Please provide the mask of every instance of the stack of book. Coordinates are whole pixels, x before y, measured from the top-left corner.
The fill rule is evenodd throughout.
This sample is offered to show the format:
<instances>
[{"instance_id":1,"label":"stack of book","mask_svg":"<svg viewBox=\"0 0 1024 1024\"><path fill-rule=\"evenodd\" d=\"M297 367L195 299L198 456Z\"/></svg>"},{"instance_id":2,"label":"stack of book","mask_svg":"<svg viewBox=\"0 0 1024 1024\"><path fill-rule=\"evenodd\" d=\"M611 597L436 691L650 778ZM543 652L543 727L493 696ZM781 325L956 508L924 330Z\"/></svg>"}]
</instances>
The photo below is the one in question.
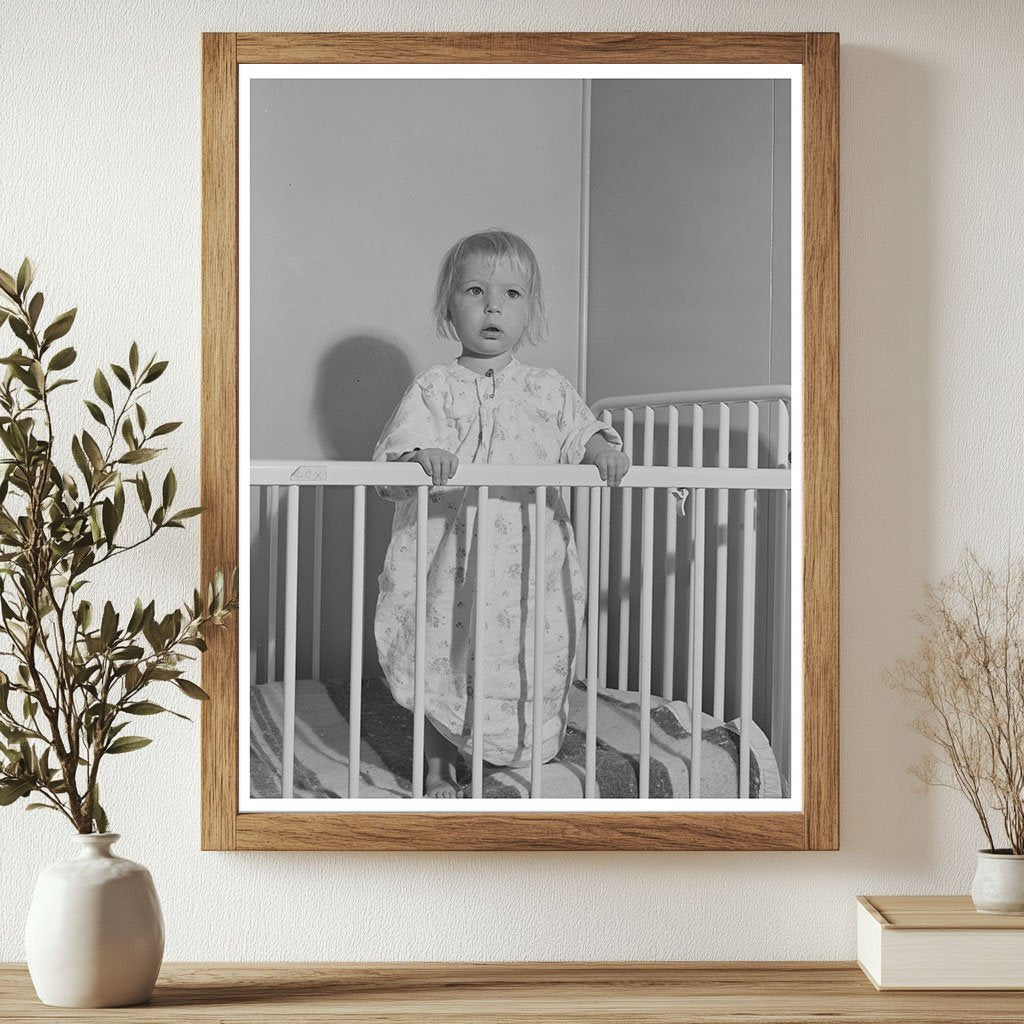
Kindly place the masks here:
<instances>
[{"instance_id":1,"label":"stack of book","mask_svg":"<svg viewBox=\"0 0 1024 1024\"><path fill-rule=\"evenodd\" d=\"M969 896L859 896L857 912L858 962L877 989L1024 989L1024 916L978 914Z\"/></svg>"}]
</instances>

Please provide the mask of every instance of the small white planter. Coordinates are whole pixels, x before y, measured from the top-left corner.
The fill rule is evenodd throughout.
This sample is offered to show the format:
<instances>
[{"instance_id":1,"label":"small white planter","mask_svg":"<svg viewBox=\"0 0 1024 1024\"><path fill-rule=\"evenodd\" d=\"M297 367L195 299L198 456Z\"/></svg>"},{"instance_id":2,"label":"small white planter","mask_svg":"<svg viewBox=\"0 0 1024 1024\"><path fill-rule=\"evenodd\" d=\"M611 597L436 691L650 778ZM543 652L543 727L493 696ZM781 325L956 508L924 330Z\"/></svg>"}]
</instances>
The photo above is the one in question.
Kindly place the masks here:
<instances>
[{"instance_id":1,"label":"small white planter","mask_svg":"<svg viewBox=\"0 0 1024 1024\"><path fill-rule=\"evenodd\" d=\"M972 898L976 909L982 913L1024 915L1024 855L1013 854L1008 850L993 851L979 851L977 868L971 891Z\"/></svg>"},{"instance_id":2,"label":"small white planter","mask_svg":"<svg viewBox=\"0 0 1024 1024\"><path fill-rule=\"evenodd\" d=\"M68 1007L110 1007L134 1005L150 998L162 963L164 938L162 914L150 873L145 867L112 854L111 847L120 837L114 833L73 836L82 848L79 856L50 866L40 873L26 923L26 961L38 996L44 1004Z\"/></svg>"}]
</instances>

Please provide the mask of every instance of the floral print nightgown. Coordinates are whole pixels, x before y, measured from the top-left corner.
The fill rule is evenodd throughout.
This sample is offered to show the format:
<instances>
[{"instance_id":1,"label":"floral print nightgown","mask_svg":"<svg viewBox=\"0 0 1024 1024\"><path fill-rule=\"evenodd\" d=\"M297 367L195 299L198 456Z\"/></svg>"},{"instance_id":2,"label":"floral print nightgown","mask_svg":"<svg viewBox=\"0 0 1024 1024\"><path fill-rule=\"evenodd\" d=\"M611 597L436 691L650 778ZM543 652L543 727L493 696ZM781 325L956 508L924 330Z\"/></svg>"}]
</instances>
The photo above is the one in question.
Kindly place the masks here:
<instances>
[{"instance_id":1,"label":"floral print nightgown","mask_svg":"<svg viewBox=\"0 0 1024 1024\"><path fill-rule=\"evenodd\" d=\"M476 605L476 488L431 487L428 505L428 538L426 670L426 714L434 727L467 754L472 750L473 693L483 690L484 758L495 765L524 765L532 754L534 637L533 610L535 513L532 488L490 488L488 574L485 608ZM622 446L618 435L595 418L571 384L554 370L529 367L513 359L505 368L484 376L453 362L428 369L413 382L381 435L372 458L376 461L392 460L415 448L439 448L456 454L461 463L579 464L589 438L600 431L613 446ZM558 488L547 488L545 599L545 664L542 757L546 762L557 754L565 734L567 697L584 610L585 592L569 519ZM380 578L375 628L378 657L397 703L411 709L414 701L416 518L415 490L381 487L380 494L396 502L391 539ZM485 658L477 680L474 645L476 615L485 615Z\"/></svg>"}]
</instances>

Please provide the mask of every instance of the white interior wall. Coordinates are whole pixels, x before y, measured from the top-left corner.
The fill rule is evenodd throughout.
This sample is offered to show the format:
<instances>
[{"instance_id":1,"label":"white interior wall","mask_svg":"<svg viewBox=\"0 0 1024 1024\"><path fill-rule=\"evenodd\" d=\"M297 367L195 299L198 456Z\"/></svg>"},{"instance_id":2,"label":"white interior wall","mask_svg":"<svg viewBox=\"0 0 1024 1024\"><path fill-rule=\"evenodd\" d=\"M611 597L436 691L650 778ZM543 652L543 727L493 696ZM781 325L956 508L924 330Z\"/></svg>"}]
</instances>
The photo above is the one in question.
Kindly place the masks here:
<instances>
[{"instance_id":1,"label":"white interior wall","mask_svg":"<svg viewBox=\"0 0 1024 1024\"><path fill-rule=\"evenodd\" d=\"M605 0L554 8L536 1L471 11L448 0L428 9L392 2L327 3L285 0L275 5L204 0L175 4L13 0L5 10L0 82L7 100L0 118L8 143L0 148L2 266L32 254L53 307L81 307L73 338L84 365L121 356L132 338L174 359L149 405L150 416L187 421L169 445L186 501L198 495L200 217L199 34L202 30L837 30L842 33L841 670L842 849L834 853L299 854L201 853L198 848L198 730L176 721L149 720L154 745L111 764L105 796L125 854L150 866L162 898L171 960L722 959L850 959L855 951L854 895L867 892L966 892L980 836L967 808L952 794L920 791L904 768L919 749L886 672L910 647L921 584L955 563L967 542L993 560L1021 547L1024 485L1018 468L1024 364L1016 329L1024 313L1017 254L1024 223L1020 197L1022 27L1015 2L792 2L781 8L748 0L657 0L626 6ZM57 817L0 808L1 960L23 957L20 933L36 871L73 845ZM197 528L157 543L108 585L126 603L142 588L166 607L190 593L198 568Z\"/></svg>"}]
</instances>

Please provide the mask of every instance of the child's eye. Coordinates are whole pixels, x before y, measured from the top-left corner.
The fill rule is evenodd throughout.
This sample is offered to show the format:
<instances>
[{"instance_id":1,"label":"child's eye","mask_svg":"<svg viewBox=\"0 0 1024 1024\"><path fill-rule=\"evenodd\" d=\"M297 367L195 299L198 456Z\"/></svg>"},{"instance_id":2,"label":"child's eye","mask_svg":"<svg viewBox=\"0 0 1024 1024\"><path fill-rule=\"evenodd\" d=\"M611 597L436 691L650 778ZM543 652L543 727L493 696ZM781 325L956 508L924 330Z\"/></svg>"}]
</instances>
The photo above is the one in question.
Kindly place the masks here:
<instances>
[{"instance_id":1,"label":"child's eye","mask_svg":"<svg viewBox=\"0 0 1024 1024\"><path fill-rule=\"evenodd\" d=\"M482 290L479 286L470 286L466 289L469 294L475 295L482 294Z\"/></svg>"},{"instance_id":2,"label":"child's eye","mask_svg":"<svg viewBox=\"0 0 1024 1024\"><path fill-rule=\"evenodd\" d=\"M516 298L520 297L522 293L518 290L513 288L508 290L507 293L510 298Z\"/></svg>"}]
</instances>

